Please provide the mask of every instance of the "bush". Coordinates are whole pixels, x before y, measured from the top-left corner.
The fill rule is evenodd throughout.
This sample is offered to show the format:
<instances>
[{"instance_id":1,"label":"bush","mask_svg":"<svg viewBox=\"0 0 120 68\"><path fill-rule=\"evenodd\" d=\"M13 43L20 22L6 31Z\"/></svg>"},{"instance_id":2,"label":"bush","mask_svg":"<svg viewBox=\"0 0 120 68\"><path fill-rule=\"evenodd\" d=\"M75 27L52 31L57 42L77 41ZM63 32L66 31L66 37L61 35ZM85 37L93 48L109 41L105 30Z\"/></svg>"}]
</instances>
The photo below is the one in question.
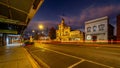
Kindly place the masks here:
<instances>
[{"instance_id":1,"label":"bush","mask_svg":"<svg viewBox=\"0 0 120 68\"><path fill-rule=\"evenodd\" d=\"M30 45L34 45L34 42L26 41L24 42L25 46Z\"/></svg>"}]
</instances>

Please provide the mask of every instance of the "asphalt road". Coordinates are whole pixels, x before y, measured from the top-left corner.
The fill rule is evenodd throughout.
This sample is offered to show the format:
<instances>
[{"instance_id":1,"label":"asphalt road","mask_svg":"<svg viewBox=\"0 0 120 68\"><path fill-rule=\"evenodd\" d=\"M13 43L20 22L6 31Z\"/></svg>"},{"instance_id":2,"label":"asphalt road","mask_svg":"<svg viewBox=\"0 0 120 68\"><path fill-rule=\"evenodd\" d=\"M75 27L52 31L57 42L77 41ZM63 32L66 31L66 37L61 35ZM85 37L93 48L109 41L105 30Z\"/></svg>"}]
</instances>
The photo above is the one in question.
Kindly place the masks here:
<instances>
[{"instance_id":1,"label":"asphalt road","mask_svg":"<svg viewBox=\"0 0 120 68\"><path fill-rule=\"evenodd\" d=\"M80 46L65 44L45 44L35 43L36 47L28 47L28 50L38 58L41 60L51 68L120 68L120 48L106 47L94 47L84 46Z\"/></svg>"}]
</instances>

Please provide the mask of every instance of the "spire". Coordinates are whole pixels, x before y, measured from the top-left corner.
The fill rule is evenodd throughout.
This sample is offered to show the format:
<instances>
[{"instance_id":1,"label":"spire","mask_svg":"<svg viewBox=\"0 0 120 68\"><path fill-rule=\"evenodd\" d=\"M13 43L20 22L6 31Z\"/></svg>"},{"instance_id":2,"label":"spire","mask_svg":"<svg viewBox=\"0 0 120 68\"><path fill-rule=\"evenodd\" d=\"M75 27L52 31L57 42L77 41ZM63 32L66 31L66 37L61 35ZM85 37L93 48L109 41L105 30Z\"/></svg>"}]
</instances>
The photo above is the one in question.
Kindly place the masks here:
<instances>
[{"instance_id":1,"label":"spire","mask_svg":"<svg viewBox=\"0 0 120 68\"><path fill-rule=\"evenodd\" d=\"M65 14L63 13L61 18L62 18L61 24L65 24L65 19L64 21Z\"/></svg>"},{"instance_id":2,"label":"spire","mask_svg":"<svg viewBox=\"0 0 120 68\"><path fill-rule=\"evenodd\" d=\"M64 22L64 18L63 17L61 23L64 24L65 20Z\"/></svg>"}]
</instances>

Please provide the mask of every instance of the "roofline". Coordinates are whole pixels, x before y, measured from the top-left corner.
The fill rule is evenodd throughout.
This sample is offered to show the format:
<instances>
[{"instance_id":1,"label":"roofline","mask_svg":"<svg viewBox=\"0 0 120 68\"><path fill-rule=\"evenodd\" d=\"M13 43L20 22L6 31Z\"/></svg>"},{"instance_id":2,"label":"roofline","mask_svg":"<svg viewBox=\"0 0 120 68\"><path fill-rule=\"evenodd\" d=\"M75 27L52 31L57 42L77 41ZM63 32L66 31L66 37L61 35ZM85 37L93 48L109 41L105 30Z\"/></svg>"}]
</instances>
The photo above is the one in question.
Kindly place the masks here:
<instances>
[{"instance_id":1,"label":"roofline","mask_svg":"<svg viewBox=\"0 0 120 68\"><path fill-rule=\"evenodd\" d=\"M99 18L87 21L84 23L87 24L92 22L96 22L102 20L108 19L108 16L104 16L104 17Z\"/></svg>"}]
</instances>

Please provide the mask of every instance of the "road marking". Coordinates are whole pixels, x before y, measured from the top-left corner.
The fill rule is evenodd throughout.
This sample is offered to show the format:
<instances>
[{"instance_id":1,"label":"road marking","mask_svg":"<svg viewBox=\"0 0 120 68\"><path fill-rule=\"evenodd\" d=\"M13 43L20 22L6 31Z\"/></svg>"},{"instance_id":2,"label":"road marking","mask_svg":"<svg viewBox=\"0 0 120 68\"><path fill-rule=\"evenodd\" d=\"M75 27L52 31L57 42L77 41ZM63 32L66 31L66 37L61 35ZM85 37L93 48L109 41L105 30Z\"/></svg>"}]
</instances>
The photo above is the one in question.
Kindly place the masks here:
<instances>
[{"instance_id":1,"label":"road marking","mask_svg":"<svg viewBox=\"0 0 120 68\"><path fill-rule=\"evenodd\" d=\"M75 56L67 54L57 51L43 47L41 48L43 48L50 51L60 54L71 57L78 59L80 59L81 61L81 59L91 63L95 64L106 67L111 68L115 68L111 66L110 66L100 63L89 60L85 59Z\"/></svg>"},{"instance_id":2,"label":"road marking","mask_svg":"<svg viewBox=\"0 0 120 68\"><path fill-rule=\"evenodd\" d=\"M82 60L68 67L68 68L72 68L85 61L83 58Z\"/></svg>"},{"instance_id":3,"label":"road marking","mask_svg":"<svg viewBox=\"0 0 120 68\"><path fill-rule=\"evenodd\" d=\"M46 50L44 49L40 50L35 50L30 52L36 52L40 51L44 52Z\"/></svg>"}]
</instances>

